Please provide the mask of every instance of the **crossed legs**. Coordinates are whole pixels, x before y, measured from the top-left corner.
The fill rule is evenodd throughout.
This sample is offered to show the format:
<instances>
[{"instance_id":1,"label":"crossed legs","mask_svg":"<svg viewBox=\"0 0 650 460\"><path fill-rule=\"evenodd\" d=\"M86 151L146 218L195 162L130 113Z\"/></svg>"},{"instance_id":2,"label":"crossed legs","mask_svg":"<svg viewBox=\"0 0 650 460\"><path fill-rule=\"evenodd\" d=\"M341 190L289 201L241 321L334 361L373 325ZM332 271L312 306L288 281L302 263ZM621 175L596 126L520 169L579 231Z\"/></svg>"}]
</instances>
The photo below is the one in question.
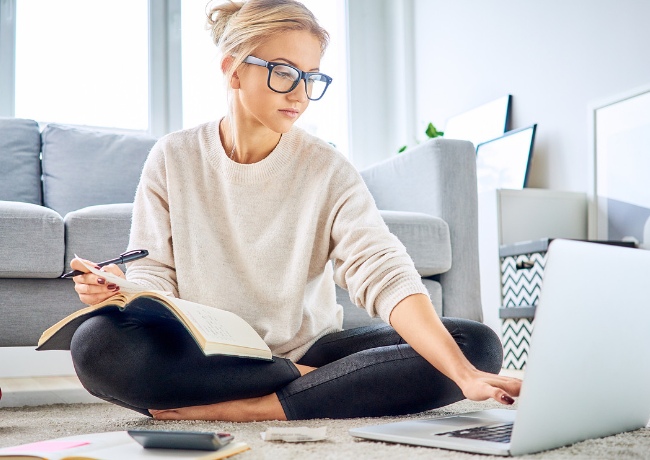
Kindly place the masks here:
<instances>
[{"instance_id":1,"label":"crossed legs","mask_svg":"<svg viewBox=\"0 0 650 460\"><path fill-rule=\"evenodd\" d=\"M391 327L387 325L364 327L327 335L315 343L296 366L288 360L276 357L270 362L220 356L205 356L179 324L166 322L146 324L122 312L93 317L83 323L73 337L71 348L74 366L82 383L93 395L150 416L149 409L161 410L199 406L209 413L198 418L237 420L278 418L297 419L378 416L412 413L443 406L464 399L460 389L415 352ZM503 359L499 338L484 324L461 319L443 318L443 322L469 360L480 370L498 374Z\"/></svg>"}]
</instances>

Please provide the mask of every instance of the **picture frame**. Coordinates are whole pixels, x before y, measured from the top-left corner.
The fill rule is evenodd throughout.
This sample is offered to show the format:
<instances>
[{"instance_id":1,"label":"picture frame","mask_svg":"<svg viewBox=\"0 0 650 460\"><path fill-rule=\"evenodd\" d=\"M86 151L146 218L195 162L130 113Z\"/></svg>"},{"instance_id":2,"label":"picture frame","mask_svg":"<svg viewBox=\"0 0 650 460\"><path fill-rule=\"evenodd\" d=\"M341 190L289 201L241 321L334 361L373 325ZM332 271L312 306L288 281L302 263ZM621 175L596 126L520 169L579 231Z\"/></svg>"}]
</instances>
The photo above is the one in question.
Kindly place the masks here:
<instances>
[{"instance_id":1,"label":"picture frame","mask_svg":"<svg viewBox=\"0 0 650 460\"><path fill-rule=\"evenodd\" d=\"M477 159L477 185L479 194L492 189L522 189L527 186L530 170L537 124L506 132L501 136L483 143L478 144L476 151Z\"/></svg>"},{"instance_id":2,"label":"picture frame","mask_svg":"<svg viewBox=\"0 0 650 460\"><path fill-rule=\"evenodd\" d=\"M447 139L453 139L468 140L473 143L475 149L480 144L500 136L507 132L510 124L510 118L512 99L510 94L484 104L465 112L453 116L448 119L444 131L444 137Z\"/></svg>"},{"instance_id":3,"label":"picture frame","mask_svg":"<svg viewBox=\"0 0 650 460\"><path fill-rule=\"evenodd\" d=\"M592 182L589 188L589 227L588 235L590 239L620 241L631 241L643 246L650 246L650 188L646 185L650 179L650 84L592 105L590 109L590 149L592 153L590 177Z\"/></svg>"}]
</instances>

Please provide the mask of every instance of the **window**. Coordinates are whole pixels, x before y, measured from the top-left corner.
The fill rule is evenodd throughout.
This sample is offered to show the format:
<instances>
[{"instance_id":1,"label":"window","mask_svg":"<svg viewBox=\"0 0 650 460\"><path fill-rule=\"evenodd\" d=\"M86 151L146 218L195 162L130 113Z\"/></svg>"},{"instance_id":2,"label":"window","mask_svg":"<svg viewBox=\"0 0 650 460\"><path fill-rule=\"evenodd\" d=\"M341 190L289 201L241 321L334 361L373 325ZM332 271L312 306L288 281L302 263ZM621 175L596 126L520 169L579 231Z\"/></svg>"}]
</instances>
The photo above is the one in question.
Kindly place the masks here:
<instances>
[{"instance_id":1,"label":"window","mask_svg":"<svg viewBox=\"0 0 650 460\"><path fill-rule=\"evenodd\" d=\"M220 58L218 50L212 41L210 31L206 29L206 3L193 0L182 0L181 4L182 54L183 128L188 128L209 121L218 119L226 113L226 94L220 67Z\"/></svg>"},{"instance_id":2,"label":"window","mask_svg":"<svg viewBox=\"0 0 650 460\"><path fill-rule=\"evenodd\" d=\"M0 45L0 57L5 56L0 74L0 89L13 97L0 97L0 114L35 119L42 123L53 122L132 130L147 131L157 136L182 127L190 127L219 117L226 112L226 98L220 67L218 51L205 27L207 3L194 0L115 0L109 2L94 0L8 0L9 4L16 3L15 14L6 14L0 23L0 35L13 37L15 27L15 50L6 39L3 47L11 47L10 53ZM322 71L334 78L325 98L314 103L298 122L304 129L336 145L344 154L348 153L348 108L346 0L304 0L331 35L331 43L321 64ZM182 13L178 22L178 7Z\"/></svg>"},{"instance_id":3,"label":"window","mask_svg":"<svg viewBox=\"0 0 650 460\"><path fill-rule=\"evenodd\" d=\"M297 124L309 132L335 145L338 150L349 157L348 124L347 43L346 12L345 0L326 1L318 0L302 0L303 4L312 11L321 25L330 33L330 43L321 63L321 71L333 78L333 82L329 87L325 96L320 101L312 102Z\"/></svg>"},{"instance_id":4,"label":"window","mask_svg":"<svg viewBox=\"0 0 650 460\"><path fill-rule=\"evenodd\" d=\"M108 2L93 0L17 0L16 13L15 116L43 121L139 130L148 130L148 0L112 0Z\"/></svg>"}]
</instances>

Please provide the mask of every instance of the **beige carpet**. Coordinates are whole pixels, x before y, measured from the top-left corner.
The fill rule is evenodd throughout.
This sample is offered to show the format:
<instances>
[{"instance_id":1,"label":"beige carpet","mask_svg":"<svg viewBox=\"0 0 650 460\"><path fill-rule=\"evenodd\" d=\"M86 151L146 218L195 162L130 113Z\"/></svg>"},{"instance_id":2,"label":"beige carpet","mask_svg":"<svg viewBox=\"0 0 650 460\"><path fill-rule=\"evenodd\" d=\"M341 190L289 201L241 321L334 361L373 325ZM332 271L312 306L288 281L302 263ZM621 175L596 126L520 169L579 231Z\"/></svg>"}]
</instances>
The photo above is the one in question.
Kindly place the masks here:
<instances>
[{"instance_id":1,"label":"beige carpet","mask_svg":"<svg viewBox=\"0 0 650 460\"><path fill-rule=\"evenodd\" d=\"M253 449L233 458L242 460L261 459L272 460L297 459L301 460L348 459L446 459L491 458L463 453L361 440L351 437L347 432L350 427L395 421L399 418L335 420L318 420L294 422L259 422L253 423L167 422L154 421L131 411L109 404L73 404L0 409L0 448L45 439L95 432L123 430L134 428L175 429L190 429L231 432L239 440L247 442ZM650 459L650 428L601 439L585 441L568 447L533 455L526 458L563 459L574 458L595 459ZM259 433L270 426L291 426L328 427L328 439L322 442L293 444L262 442ZM495 403L476 403L465 401L447 407L417 415L421 417L440 415L488 408L501 407Z\"/></svg>"}]
</instances>

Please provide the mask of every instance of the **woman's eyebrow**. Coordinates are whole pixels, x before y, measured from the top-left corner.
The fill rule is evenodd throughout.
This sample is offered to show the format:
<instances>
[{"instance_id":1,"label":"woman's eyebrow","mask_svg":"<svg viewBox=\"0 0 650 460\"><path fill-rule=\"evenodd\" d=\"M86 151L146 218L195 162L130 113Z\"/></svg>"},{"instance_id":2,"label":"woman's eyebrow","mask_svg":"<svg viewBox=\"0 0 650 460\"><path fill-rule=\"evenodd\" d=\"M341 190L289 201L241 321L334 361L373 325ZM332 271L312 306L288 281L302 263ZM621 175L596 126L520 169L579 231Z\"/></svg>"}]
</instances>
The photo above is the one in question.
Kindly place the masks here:
<instances>
[{"instance_id":1,"label":"woman's eyebrow","mask_svg":"<svg viewBox=\"0 0 650 460\"><path fill-rule=\"evenodd\" d=\"M285 58L280 57L271 60L272 62L283 61L297 68L299 68L299 66L290 60ZM319 68L313 68L309 70L307 71L309 72L315 72L319 71Z\"/></svg>"}]
</instances>

